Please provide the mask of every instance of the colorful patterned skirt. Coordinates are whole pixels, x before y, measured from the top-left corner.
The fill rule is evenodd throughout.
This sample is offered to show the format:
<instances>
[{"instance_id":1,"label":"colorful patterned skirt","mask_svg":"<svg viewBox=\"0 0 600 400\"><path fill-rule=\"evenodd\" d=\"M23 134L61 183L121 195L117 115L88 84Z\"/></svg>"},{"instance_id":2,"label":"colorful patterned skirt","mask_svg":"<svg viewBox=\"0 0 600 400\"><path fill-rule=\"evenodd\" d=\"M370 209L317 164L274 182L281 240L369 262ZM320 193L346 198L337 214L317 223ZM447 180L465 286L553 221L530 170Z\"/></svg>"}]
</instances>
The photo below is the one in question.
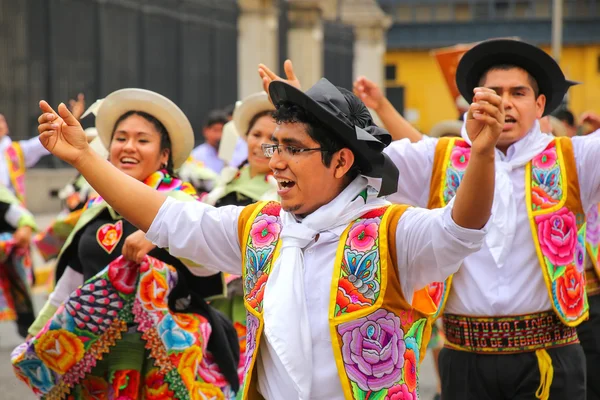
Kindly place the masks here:
<instances>
[{"instance_id":1,"label":"colorful patterned skirt","mask_svg":"<svg viewBox=\"0 0 600 400\"><path fill-rule=\"evenodd\" d=\"M145 399L234 399L235 394L220 371L207 347L212 327L202 315L189 313L173 313L168 306L168 296L179 278L175 268L148 256L141 265L127 262L120 256L100 273L86 282L72 294L36 336L13 351L11 358L16 376L30 387L36 395L46 399L117 399L122 400Z\"/></svg>"},{"instance_id":2,"label":"colorful patterned skirt","mask_svg":"<svg viewBox=\"0 0 600 400\"><path fill-rule=\"evenodd\" d=\"M10 233L0 233L0 321L17 321L18 329L21 336L25 337L27 329L34 319L33 308L30 289L33 279L33 274L31 260L29 251L17 248Z\"/></svg>"}]
</instances>

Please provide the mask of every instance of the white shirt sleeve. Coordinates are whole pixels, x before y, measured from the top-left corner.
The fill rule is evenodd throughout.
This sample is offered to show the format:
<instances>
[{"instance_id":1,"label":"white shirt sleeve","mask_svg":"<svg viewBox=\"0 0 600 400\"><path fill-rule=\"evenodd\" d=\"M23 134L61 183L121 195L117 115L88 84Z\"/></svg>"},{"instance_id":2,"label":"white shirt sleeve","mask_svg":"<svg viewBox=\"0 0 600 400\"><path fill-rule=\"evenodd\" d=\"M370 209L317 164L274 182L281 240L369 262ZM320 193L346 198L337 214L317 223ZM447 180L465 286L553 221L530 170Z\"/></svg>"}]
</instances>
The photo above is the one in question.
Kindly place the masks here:
<instances>
[{"instance_id":1,"label":"white shirt sleeve","mask_svg":"<svg viewBox=\"0 0 600 400\"><path fill-rule=\"evenodd\" d=\"M432 172L435 153L435 148L438 140L424 135L422 140L416 143L412 143L407 139L393 142L383 151L390 157L392 161L399 169L399 176L398 189L397 193L387 196L387 200L393 203L408 204L421 207L426 207L428 202L430 181Z\"/></svg>"},{"instance_id":2,"label":"white shirt sleeve","mask_svg":"<svg viewBox=\"0 0 600 400\"><path fill-rule=\"evenodd\" d=\"M53 292L49 296L49 301L51 305L58 307L63 304L76 289L83 284L83 274L72 269L71 267L67 266L63 274L57 283Z\"/></svg>"},{"instance_id":3,"label":"white shirt sleeve","mask_svg":"<svg viewBox=\"0 0 600 400\"><path fill-rule=\"evenodd\" d=\"M396 238L398 270L402 288L405 298L408 302L412 302L413 293L433 282L441 282L451 275L457 272L464 259L481 248L487 231L487 226L480 230L466 229L456 224L451 217L452 203L448 205L443 208L431 210L420 208L410 208L406 210L400 219L397 227Z\"/></svg>"},{"instance_id":4,"label":"white shirt sleeve","mask_svg":"<svg viewBox=\"0 0 600 400\"><path fill-rule=\"evenodd\" d=\"M18 204L10 204L9 208L5 216L5 219L8 224L14 228L18 228L18 224L22 216L26 214L31 215L29 211L20 205Z\"/></svg>"},{"instance_id":5,"label":"white shirt sleeve","mask_svg":"<svg viewBox=\"0 0 600 400\"><path fill-rule=\"evenodd\" d=\"M573 137L572 139L574 155L575 157L580 188L580 194L583 206L586 211L593 206L600 203L600 169L598 169L600 156L600 130L589 135Z\"/></svg>"},{"instance_id":6,"label":"white shirt sleeve","mask_svg":"<svg viewBox=\"0 0 600 400\"><path fill-rule=\"evenodd\" d=\"M182 202L169 197L161 207L146 235L147 239L159 247L168 249L169 253L175 257L187 259L212 272L221 271L241 275L241 252L238 234L238 219L244 207L228 206L217 208L198 202Z\"/></svg>"},{"instance_id":7,"label":"white shirt sleeve","mask_svg":"<svg viewBox=\"0 0 600 400\"><path fill-rule=\"evenodd\" d=\"M43 146L40 141L37 136L27 140L18 141L23 152L26 167L29 168L34 166L42 157L51 154Z\"/></svg>"}]
</instances>

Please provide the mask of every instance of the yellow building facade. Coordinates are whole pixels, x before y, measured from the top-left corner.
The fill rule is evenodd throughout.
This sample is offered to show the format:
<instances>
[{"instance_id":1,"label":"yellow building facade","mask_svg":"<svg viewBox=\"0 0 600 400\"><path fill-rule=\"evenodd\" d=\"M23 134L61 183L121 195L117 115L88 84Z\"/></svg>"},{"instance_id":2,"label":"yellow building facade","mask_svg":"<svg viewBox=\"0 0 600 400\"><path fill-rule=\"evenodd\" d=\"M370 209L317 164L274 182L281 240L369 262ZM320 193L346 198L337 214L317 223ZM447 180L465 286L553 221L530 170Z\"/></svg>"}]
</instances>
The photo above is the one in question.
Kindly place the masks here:
<instances>
[{"instance_id":1,"label":"yellow building facade","mask_svg":"<svg viewBox=\"0 0 600 400\"><path fill-rule=\"evenodd\" d=\"M410 122L423 132L429 132L432 126L442 120L458 118L455 103L448 89L443 76L435 59L429 50L388 50L385 56L385 64L396 66L395 80L386 82L387 88L404 86L404 101L405 115ZM594 111L600 113L600 45L590 45L586 46L570 46L563 48L560 63L563 70L568 79L584 83L569 90L568 107L578 118L584 111ZM550 52L550 47L544 47L545 51Z\"/></svg>"}]
</instances>

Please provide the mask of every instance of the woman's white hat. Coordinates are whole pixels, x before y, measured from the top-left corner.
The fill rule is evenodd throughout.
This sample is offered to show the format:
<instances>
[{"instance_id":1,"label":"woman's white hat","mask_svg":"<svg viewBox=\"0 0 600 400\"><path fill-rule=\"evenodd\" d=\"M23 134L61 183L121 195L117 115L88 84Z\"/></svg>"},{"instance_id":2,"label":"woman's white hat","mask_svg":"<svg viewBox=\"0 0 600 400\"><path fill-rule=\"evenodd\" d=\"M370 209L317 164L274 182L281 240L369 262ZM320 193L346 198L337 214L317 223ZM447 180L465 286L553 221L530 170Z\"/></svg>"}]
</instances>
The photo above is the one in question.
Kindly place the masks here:
<instances>
[{"instance_id":1,"label":"woman's white hat","mask_svg":"<svg viewBox=\"0 0 600 400\"><path fill-rule=\"evenodd\" d=\"M275 111L275 108L270 101L266 92L263 91L255 93L248 96L242 100L237 102L232 117L234 124L239 136L246 140L250 122L259 113L267 111Z\"/></svg>"},{"instance_id":2,"label":"woman's white hat","mask_svg":"<svg viewBox=\"0 0 600 400\"><path fill-rule=\"evenodd\" d=\"M177 105L167 98L157 93L148 90L136 88L119 89L108 95L100 104L96 112L96 127L100 138L105 147L109 148L116 121L124 114L130 111L140 111L151 115L160 121L167 130L171 143L172 160L174 169L178 168L187 160L194 146L194 136L192 127L187 117Z\"/></svg>"}]
</instances>

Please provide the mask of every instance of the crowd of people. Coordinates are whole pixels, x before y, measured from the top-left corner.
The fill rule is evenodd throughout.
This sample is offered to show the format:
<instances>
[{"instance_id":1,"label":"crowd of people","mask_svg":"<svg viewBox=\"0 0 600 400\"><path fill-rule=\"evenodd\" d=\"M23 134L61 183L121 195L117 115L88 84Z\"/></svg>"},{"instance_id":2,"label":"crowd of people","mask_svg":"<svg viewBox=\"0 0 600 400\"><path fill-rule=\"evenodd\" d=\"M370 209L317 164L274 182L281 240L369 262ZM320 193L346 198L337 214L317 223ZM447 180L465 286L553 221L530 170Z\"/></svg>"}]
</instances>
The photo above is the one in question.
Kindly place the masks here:
<instances>
[{"instance_id":1,"label":"crowd of people","mask_svg":"<svg viewBox=\"0 0 600 400\"><path fill-rule=\"evenodd\" d=\"M600 382L593 378L600 370L600 169L600 116L590 111L577 118L564 107L564 97L573 85L550 55L532 45L512 39L492 39L475 45L463 55L457 69L457 120L441 121L426 136L405 120L374 82L361 76L350 89L337 87L324 78L308 89L302 87L288 59L283 78L261 63L258 73L265 89L208 115L203 131L204 142L195 148L192 124L176 104L158 93L138 88L120 89L86 107L84 95L56 107L40 101L39 138L11 142L5 118L0 115L0 207L0 320L14 320L25 342L13 351L11 359L16 376L44 399L418 399L419 367L427 349L433 352L439 377L437 399L600 399ZM75 167L79 175L60 193L65 207L48 228L40 232L26 206L24 171L50 153ZM32 247L55 266L46 305L34 314L30 290L36 276L31 257ZM384 126L375 125L373 111Z\"/></svg>"}]
</instances>

